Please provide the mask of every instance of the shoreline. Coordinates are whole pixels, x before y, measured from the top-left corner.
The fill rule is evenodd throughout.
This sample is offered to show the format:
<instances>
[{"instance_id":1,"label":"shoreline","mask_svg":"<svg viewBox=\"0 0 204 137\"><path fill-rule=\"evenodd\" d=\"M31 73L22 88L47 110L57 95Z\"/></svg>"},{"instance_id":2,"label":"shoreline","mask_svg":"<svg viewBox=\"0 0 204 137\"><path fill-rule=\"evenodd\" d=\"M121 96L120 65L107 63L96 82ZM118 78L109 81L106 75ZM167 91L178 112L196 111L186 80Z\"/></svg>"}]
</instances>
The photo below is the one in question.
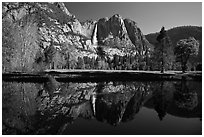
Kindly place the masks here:
<instances>
[{"instance_id":1,"label":"shoreline","mask_svg":"<svg viewBox=\"0 0 204 137\"><path fill-rule=\"evenodd\" d=\"M168 81L185 80L202 81L202 71L188 71L185 73L180 72L182 71L165 71L164 73L160 73L160 71L144 71L124 70L74 70L62 69L64 70L58 69L54 69L52 70L46 70L42 72L36 73L24 73L20 72L6 73L2 73L2 80L5 81L10 81L41 82L45 82L51 77L55 78L57 81L64 82L73 82L100 81Z\"/></svg>"}]
</instances>

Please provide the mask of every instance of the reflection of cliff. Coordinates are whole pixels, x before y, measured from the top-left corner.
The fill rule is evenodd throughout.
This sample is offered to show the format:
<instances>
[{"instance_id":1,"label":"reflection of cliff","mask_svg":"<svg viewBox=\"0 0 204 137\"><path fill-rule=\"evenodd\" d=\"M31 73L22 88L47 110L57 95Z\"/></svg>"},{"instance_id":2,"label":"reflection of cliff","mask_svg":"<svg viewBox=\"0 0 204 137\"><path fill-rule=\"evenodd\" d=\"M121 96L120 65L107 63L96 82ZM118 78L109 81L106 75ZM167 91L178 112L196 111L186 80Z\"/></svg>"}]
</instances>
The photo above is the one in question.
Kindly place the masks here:
<instances>
[{"instance_id":1,"label":"reflection of cliff","mask_svg":"<svg viewBox=\"0 0 204 137\"><path fill-rule=\"evenodd\" d=\"M60 83L56 81L50 77L49 81L43 84L27 83L10 83L4 82L3 85L3 121L2 120L3 126L3 134L55 134L61 130L66 127L67 124L71 122L78 117L83 117L87 119L92 118L93 114L92 113L91 105L89 101L91 95L95 87L96 83Z\"/></svg>"},{"instance_id":2,"label":"reflection of cliff","mask_svg":"<svg viewBox=\"0 0 204 137\"><path fill-rule=\"evenodd\" d=\"M39 111L35 116L38 124L34 126L38 128L34 131L38 134L43 134L47 133L53 134L58 132L62 132L66 127L76 119L80 117L87 119L91 119L95 118L100 121L107 121L107 123L114 125L119 124L123 117L124 112L126 116L130 113L129 112L125 112L129 101L135 94L136 92L140 93L144 93L146 91L139 91L140 84L130 84L124 85L120 83L97 83L99 84L91 83L60 83L62 84L57 86L56 82L54 82L56 87L50 88L46 88L52 86L49 84L53 83L53 79L52 82L48 82L44 84L44 90L41 96L37 98L39 103L38 110ZM47 91L51 89L58 89L58 91ZM51 96L49 95L54 94Z\"/></svg>"},{"instance_id":3,"label":"reflection of cliff","mask_svg":"<svg viewBox=\"0 0 204 137\"><path fill-rule=\"evenodd\" d=\"M81 118L88 119L93 119L93 112L91 108L91 105L89 101L87 101L80 104L75 104L71 106L53 106L55 110L54 112L52 109L52 108L44 112L45 111L40 111L36 113L35 117L36 123L36 125L32 125L36 128L35 129L32 133L33 134L62 134L63 131L78 118L83 117Z\"/></svg>"},{"instance_id":4,"label":"reflection of cliff","mask_svg":"<svg viewBox=\"0 0 204 137\"><path fill-rule=\"evenodd\" d=\"M97 120L104 122L106 122L112 125L118 125L121 121L124 122L128 121L133 119L135 114L137 113L142 106L145 100L145 99L149 93L148 87L147 85L140 82L134 82L136 83L127 84L129 83L124 84L114 83L108 83L102 90L103 92L97 96L95 106L96 111L96 115L95 116Z\"/></svg>"},{"instance_id":5,"label":"reflection of cliff","mask_svg":"<svg viewBox=\"0 0 204 137\"><path fill-rule=\"evenodd\" d=\"M60 83L51 77L50 77L48 82L41 84L19 83L4 83L3 89L4 93L3 94L4 99L3 102L3 118L6 120L3 120L3 132L6 134L60 134L76 119L80 117L86 119L93 119L95 118L100 121L106 121L110 124L115 125L119 124L121 121L125 121L132 118L139 110L143 103L145 95L148 92L145 89L145 84L139 83L115 83L111 82L107 83L104 82L96 84L97 83ZM137 107L137 111L132 111L136 105ZM6 99L10 99L15 100L11 102ZM13 92L17 89L17 93ZM15 101L15 104L11 103ZM4 91L8 91L8 93Z\"/></svg>"},{"instance_id":6,"label":"reflection of cliff","mask_svg":"<svg viewBox=\"0 0 204 137\"><path fill-rule=\"evenodd\" d=\"M121 121L122 116L124 112L124 108L126 107L126 102L128 101L124 100L123 99L123 103L122 100L117 100L116 102L115 97L117 98L117 96L121 96L122 95L118 95L121 93L117 94L114 94L114 93L108 97L104 96L98 97L96 100L96 119L103 122L104 121L108 121L106 122L112 124L110 125L115 125L119 122Z\"/></svg>"},{"instance_id":7,"label":"reflection of cliff","mask_svg":"<svg viewBox=\"0 0 204 137\"><path fill-rule=\"evenodd\" d=\"M2 85L2 103L3 101L2 108L2 133L5 134L23 134L29 130L31 130L31 126L33 122L32 116L36 113L37 108L37 104L35 102L35 96L36 98L38 92L42 87L42 85L34 83L17 83L7 82L3 82Z\"/></svg>"},{"instance_id":8,"label":"reflection of cliff","mask_svg":"<svg viewBox=\"0 0 204 137\"><path fill-rule=\"evenodd\" d=\"M139 91L135 93L133 97L132 97L128 103L122 119L123 122L130 121L128 120L133 120L136 113L138 113L140 109L143 105L144 101L144 97L146 93L145 92L147 91Z\"/></svg>"},{"instance_id":9,"label":"reflection of cliff","mask_svg":"<svg viewBox=\"0 0 204 137\"><path fill-rule=\"evenodd\" d=\"M128 83L116 82L86 83L60 83L50 77L48 82L40 84L28 83L3 83L3 120L2 118L3 126L3 134L61 134L68 129L75 120L79 118L88 119L93 119L116 126L122 122L127 122L134 119L135 116L140 110L143 105L149 108L154 108L161 119L167 114L183 117L201 117L201 96L199 92L201 90L200 83L190 83L184 84L177 82L176 86L173 82L132 82ZM178 99L188 99L185 95L191 91L197 93L198 104L192 108L194 109L187 109L185 106L180 104L187 101L181 101ZM200 89L194 90L194 88L193 84ZM179 89L189 89L184 91L183 91ZM188 86L184 88L181 86Z\"/></svg>"}]
</instances>

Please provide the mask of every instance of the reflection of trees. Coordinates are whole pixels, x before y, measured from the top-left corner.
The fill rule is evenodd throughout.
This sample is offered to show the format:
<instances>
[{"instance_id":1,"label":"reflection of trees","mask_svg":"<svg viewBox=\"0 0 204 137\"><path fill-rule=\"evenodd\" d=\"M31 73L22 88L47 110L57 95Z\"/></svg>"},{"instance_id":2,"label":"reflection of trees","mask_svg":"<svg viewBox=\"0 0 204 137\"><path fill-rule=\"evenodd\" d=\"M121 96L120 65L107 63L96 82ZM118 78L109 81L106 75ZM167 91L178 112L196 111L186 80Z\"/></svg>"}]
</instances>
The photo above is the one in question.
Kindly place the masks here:
<instances>
[{"instance_id":1,"label":"reflection of trees","mask_svg":"<svg viewBox=\"0 0 204 137\"><path fill-rule=\"evenodd\" d=\"M166 101L164 91L163 92L164 88L164 82L160 82L157 86L156 84L157 89L156 87L157 90L154 92L153 93L153 98L154 108L158 114L160 120L163 120L164 116L165 117L167 109L168 102Z\"/></svg>"},{"instance_id":2,"label":"reflection of trees","mask_svg":"<svg viewBox=\"0 0 204 137\"><path fill-rule=\"evenodd\" d=\"M167 114L167 110L168 110L171 103L172 97L172 93L174 90L174 86L173 82L165 81L156 81L158 82L153 82L149 85L151 85L150 88L151 92L152 90L152 96L145 104L146 107L155 109L155 110L157 113L160 120L163 120L166 114Z\"/></svg>"},{"instance_id":3,"label":"reflection of trees","mask_svg":"<svg viewBox=\"0 0 204 137\"><path fill-rule=\"evenodd\" d=\"M180 81L182 82L178 82L175 84L176 92L174 94L174 98L176 105L180 108L189 110L193 110L198 104L198 97L196 92L194 91L190 91L188 87L187 86L187 81L185 80Z\"/></svg>"},{"instance_id":4,"label":"reflection of trees","mask_svg":"<svg viewBox=\"0 0 204 137\"><path fill-rule=\"evenodd\" d=\"M153 84L151 84L152 97L145 103L144 107L155 109L155 110L160 118L160 119L164 118L166 114L172 115L177 117L188 118L200 118L202 115L202 99L201 97L202 93L202 89L201 82L189 81L185 81L185 79L182 83L182 81L164 81L162 86L162 82L156 82Z\"/></svg>"}]
</instances>

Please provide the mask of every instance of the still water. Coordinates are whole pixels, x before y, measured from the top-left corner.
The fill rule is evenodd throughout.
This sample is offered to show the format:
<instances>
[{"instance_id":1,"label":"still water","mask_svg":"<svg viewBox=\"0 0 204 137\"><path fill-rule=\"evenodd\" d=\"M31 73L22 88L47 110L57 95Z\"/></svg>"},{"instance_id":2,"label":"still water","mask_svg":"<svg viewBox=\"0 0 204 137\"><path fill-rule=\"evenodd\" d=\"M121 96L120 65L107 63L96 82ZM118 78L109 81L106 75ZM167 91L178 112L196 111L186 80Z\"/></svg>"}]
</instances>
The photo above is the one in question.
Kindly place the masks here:
<instances>
[{"instance_id":1,"label":"still water","mask_svg":"<svg viewBox=\"0 0 204 137\"><path fill-rule=\"evenodd\" d=\"M167 135L174 134L202 134L202 82L188 81L155 81L141 82L137 81L133 82L101 82L97 83L91 82L83 83L71 82L67 83L63 82L58 82L51 77L47 83L9 82L3 81L2 86L2 134L74 134L78 135L89 134L96 134L94 135L107 134L109 135L114 134L118 135L123 134L149 135L160 134Z\"/></svg>"}]
</instances>

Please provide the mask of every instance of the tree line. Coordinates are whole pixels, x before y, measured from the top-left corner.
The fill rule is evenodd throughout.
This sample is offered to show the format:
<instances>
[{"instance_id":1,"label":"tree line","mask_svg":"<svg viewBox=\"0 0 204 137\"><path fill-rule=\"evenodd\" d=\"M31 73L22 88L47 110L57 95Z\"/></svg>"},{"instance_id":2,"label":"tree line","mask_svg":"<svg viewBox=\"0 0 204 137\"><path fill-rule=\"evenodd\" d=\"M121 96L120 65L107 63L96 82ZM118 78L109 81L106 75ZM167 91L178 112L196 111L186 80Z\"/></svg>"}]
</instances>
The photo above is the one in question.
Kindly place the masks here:
<instances>
[{"instance_id":1,"label":"tree line","mask_svg":"<svg viewBox=\"0 0 204 137\"><path fill-rule=\"evenodd\" d=\"M65 59L62 54L58 53L55 53L53 57L52 55L52 60L50 57L48 61L47 59L48 69L90 69L109 70L146 70L149 68L144 60L139 62L138 57L136 56L125 55L125 56L114 55L113 58L111 58L107 56L103 58L100 56L94 57L84 56L80 56L75 60L70 59L68 58L73 58L68 54L65 56L70 56ZM56 51L59 52L61 51Z\"/></svg>"}]
</instances>

